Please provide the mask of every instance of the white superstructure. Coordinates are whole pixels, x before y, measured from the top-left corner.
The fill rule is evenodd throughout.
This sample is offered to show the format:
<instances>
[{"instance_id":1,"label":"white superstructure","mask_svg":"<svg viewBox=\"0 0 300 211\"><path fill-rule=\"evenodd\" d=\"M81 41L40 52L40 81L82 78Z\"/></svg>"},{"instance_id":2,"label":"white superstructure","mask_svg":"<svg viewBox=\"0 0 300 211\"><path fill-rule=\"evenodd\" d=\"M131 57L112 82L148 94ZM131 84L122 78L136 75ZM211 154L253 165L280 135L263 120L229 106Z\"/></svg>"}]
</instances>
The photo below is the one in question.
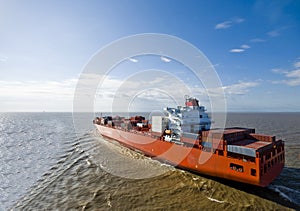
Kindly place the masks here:
<instances>
[{"instance_id":1,"label":"white superstructure","mask_svg":"<svg viewBox=\"0 0 300 211\"><path fill-rule=\"evenodd\" d=\"M166 118L168 119L168 123L164 129L170 131L170 134L165 135L167 140L169 139L175 141L180 141L180 137L190 133L197 134L201 131L205 130L209 130L211 125L211 121L208 115L205 111L205 106L199 106L199 102L196 98L190 97L186 97L185 107L179 106L176 108L170 108L168 107L164 109L166 113ZM156 118L154 122L153 120L152 124L154 123L153 127L156 128ZM152 116L155 118L157 117ZM161 126L161 124L158 125Z\"/></svg>"}]
</instances>

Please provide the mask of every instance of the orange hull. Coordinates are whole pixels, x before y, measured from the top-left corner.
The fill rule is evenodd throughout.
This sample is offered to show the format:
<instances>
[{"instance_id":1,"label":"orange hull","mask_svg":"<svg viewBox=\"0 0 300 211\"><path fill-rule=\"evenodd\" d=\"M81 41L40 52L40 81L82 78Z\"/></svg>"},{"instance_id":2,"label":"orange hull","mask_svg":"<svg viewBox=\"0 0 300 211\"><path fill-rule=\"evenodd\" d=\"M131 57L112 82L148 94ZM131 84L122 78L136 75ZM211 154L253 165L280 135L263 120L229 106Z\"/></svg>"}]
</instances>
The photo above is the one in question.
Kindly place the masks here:
<instances>
[{"instance_id":1,"label":"orange hull","mask_svg":"<svg viewBox=\"0 0 300 211\"><path fill-rule=\"evenodd\" d=\"M236 158L228 156L227 153L220 153L219 150L206 152L201 148L188 145L179 145L175 143L164 141L141 132L137 131L131 131L131 132L111 127L95 124L102 135L113 139L130 148L140 150L146 155L155 158L155 159L165 161L179 167L203 174L215 177L223 178L240 182L264 187L271 183L280 173L284 165L284 154L283 145L280 150L271 152L271 157L261 156L263 157L257 157L250 161L243 158ZM243 170L238 172L235 168L235 166L242 166Z\"/></svg>"}]
</instances>

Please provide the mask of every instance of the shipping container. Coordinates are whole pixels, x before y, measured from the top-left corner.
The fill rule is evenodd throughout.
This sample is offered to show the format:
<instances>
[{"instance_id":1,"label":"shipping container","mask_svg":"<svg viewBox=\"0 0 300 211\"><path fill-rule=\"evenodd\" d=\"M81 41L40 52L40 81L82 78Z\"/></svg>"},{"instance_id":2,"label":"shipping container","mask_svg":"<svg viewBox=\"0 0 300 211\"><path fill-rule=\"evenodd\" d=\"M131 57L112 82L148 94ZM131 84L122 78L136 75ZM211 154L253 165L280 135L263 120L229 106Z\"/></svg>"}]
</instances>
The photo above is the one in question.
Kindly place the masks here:
<instances>
[{"instance_id":1,"label":"shipping container","mask_svg":"<svg viewBox=\"0 0 300 211\"><path fill-rule=\"evenodd\" d=\"M233 145L227 145L227 151L230 152L231 152L244 155L252 157L256 157L256 150L254 149L241 146Z\"/></svg>"},{"instance_id":2,"label":"shipping container","mask_svg":"<svg viewBox=\"0 0 300 211\"><path fill-rule=\"evenodd\" d=\"M169 129L167 128L168 124L168 118L161 116L152 116L152 131L155 132L160 133L164 132L165 129Z\"/></svg>"}]
</instances>

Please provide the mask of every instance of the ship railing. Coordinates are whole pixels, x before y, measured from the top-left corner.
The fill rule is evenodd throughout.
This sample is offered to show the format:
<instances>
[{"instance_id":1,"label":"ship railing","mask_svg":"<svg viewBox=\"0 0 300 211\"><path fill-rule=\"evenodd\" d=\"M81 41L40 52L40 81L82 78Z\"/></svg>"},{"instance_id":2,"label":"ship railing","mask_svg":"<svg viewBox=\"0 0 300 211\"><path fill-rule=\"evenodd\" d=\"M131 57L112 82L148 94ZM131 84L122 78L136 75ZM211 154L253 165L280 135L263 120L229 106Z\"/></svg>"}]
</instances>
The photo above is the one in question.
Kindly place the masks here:
<instances>
[{"instance_id":1,"label":"ship railing","mask_svg":"<svg viewBox=\"0 0 300 211\"><path fill-rule=\"evenodd\" d=\"M284 153L284 146L282 141L280 139L279 141L279 145L274 145L274 146L273 150L270 150L263 153L263 155L261 155L261 164L260 162L261 170L261 174L265 174L275 166L284 164L285 160Z\"/></svg>"}]
</instances>

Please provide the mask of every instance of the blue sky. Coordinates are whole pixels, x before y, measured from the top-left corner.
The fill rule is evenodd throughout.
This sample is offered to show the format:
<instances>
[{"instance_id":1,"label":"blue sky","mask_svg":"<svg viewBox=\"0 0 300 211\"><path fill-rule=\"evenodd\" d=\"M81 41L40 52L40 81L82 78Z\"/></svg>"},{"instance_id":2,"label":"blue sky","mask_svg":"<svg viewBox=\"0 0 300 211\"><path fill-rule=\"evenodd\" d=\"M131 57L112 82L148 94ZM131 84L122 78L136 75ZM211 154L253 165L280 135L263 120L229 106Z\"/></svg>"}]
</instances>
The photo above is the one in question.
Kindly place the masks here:
<instances>
[{"instance_id":1,"label":"blue sky","mask_svg":"<svg viewBox=\"0 0 300 211\"><path fill-rule=\"evenodd\" d=\"M0 111L72 111L73 95L77 80L83 69L93 55L109 43L126 36L142 33L161 33L176 36L191 43L202 51L214 66L221 80L226 95L228 111L300 111L300 6L300 1L168 1L156 0L84 1L28 1L0 0ZM161 65L154 64L155 68L166 69L175 67L174 62L161 59ZM116 86L122 81L117 74L113 75L108 79L108 84L113 81ZM149 68L149 58L147 65L140 65L141 59L131 60L131 64ZM170 66L166 67L167 62Z\"/></svg>"}]
</instances>

